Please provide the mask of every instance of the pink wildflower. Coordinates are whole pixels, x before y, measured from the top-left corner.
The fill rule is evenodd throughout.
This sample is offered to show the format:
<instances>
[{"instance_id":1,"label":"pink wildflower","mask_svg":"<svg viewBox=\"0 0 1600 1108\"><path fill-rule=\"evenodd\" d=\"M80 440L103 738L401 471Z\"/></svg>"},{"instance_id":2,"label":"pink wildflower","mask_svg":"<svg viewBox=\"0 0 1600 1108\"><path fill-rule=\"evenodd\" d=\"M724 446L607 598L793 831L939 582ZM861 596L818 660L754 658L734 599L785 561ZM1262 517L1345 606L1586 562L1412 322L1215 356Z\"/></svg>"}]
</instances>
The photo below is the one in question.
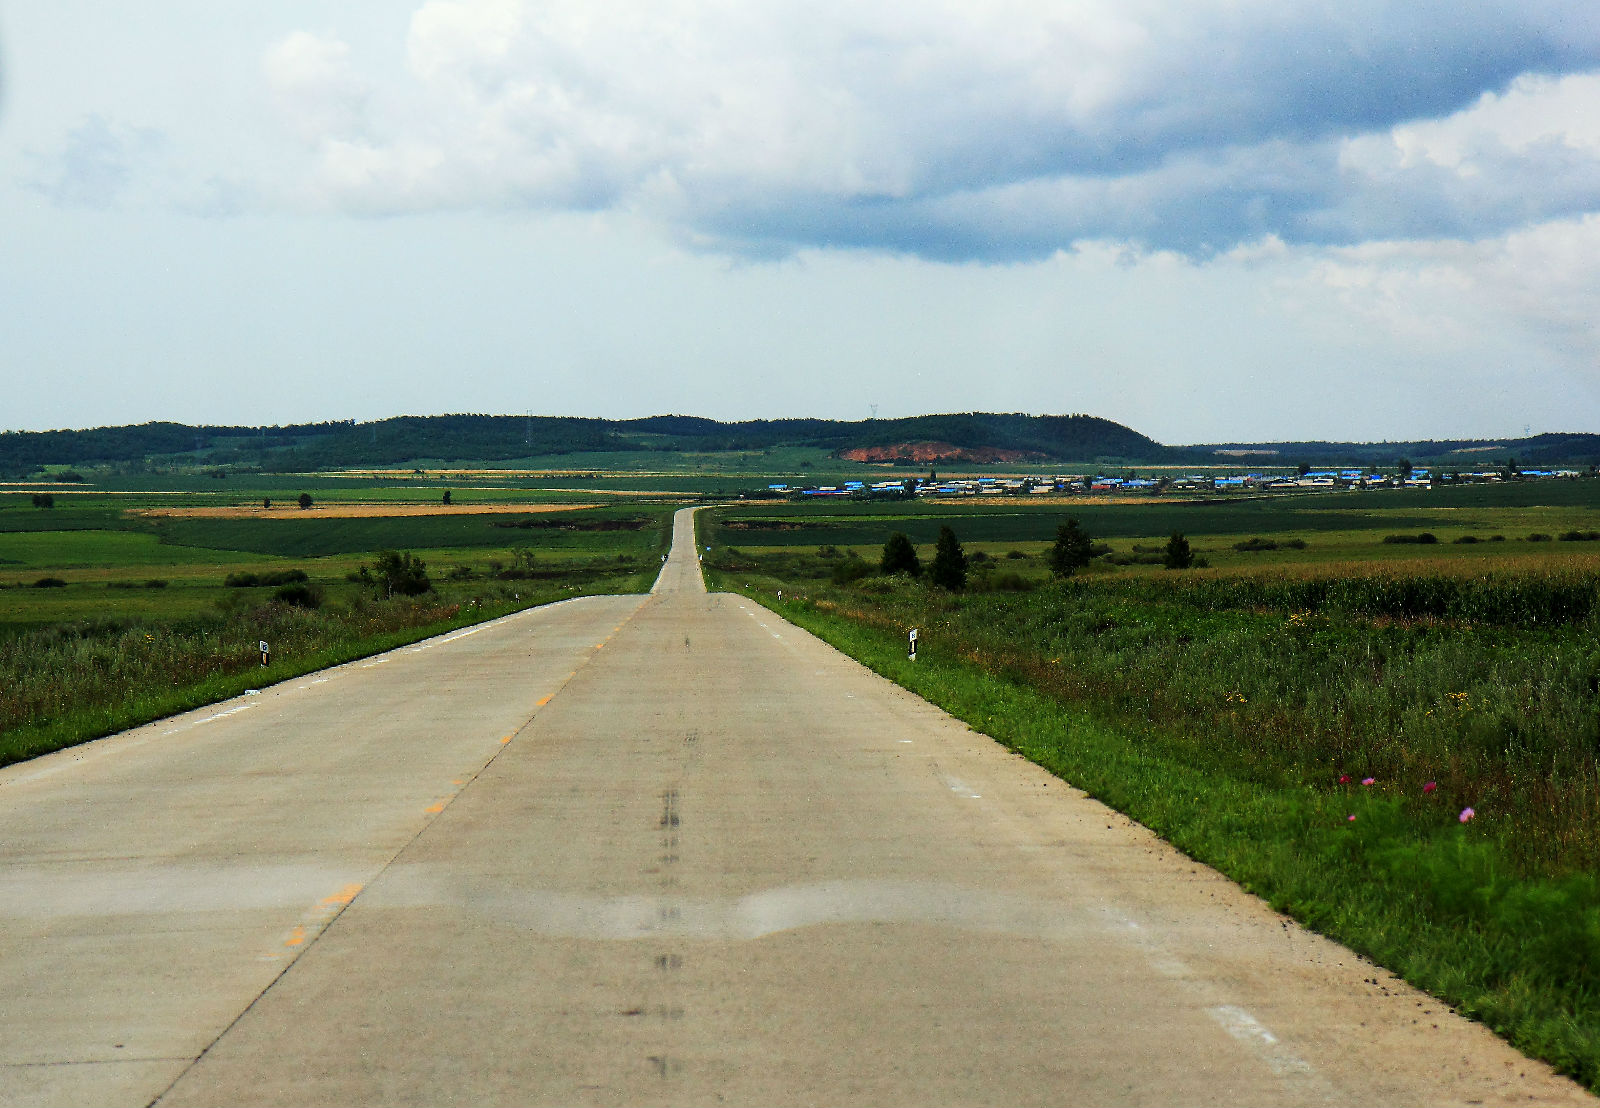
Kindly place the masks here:
<instances>
[{"instance_id":1,"label":"pink wildflower","mask_svg":"<svg viewBox=\"0 0 1600 1108\"><path fill-rule=\"evenodd\" d=\"M1361 783L1364 786L1370 786L1375 784L1376 779L1373 777L1364 778Z\"/></svg>"},{"instance_id":2,"label":"pink wildflower","mask_svg":"<svg viewBox=\"0 0 1600 1108\"><path fill-rule=\"evenodd\" d=\"M1357 818L1355 814L1351 814L1347 816L1347 822L1354 822Z\"/></svg>"},{"instance_id":3,"label":"pink wildflower","mask_svg":"<svg viewBox=\"0 0 1600 1108\"><path fill-rule=\"evenodd\" d=\"M1474 808L1468 807L1463 809L1458 818L1460 823L1465 823L1474 818L1476 814Z\"/></svg>"},{"instance_id":4,"label":"pink wildflower","mask_svg":"<svg viewBox=\"0 0 1600 1108\"><path fill-rule=\"evenodd\" d=\"M1438 787L1437 782L1433 781L1429 781L1423 785L1422 790L1425 794L1433 793Z\"/></svg>"},{"instance_id":5,"label":"pink wildflower","mask_svg":"<svg viewBox=\"0 0 1600 1108\"><path fill-rule=\"evenodd\" d=\"M1348 774L1343 774L1338 779L1338 783L1343 784L1348 784L1351 780L1351 776Z\"/></svg>"}]
</instances>

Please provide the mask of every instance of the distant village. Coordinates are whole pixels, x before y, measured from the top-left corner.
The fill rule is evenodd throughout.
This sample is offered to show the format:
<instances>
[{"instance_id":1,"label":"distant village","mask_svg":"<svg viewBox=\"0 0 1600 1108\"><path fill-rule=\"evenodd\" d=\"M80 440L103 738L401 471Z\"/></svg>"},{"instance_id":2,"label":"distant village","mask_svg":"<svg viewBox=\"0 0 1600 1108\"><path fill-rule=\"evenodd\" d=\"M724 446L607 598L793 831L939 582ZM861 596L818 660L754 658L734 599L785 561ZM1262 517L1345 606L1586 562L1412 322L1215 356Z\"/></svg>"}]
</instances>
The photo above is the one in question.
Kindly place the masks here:
<instances>
[{"instance_id":1,"label":"distant village","mask_svg":"<svg viewBox=\"0 0 1600 1108\"><path fill-rule=\"evenodd\" d=\"M1155 495L1170 492L1277 492L1350 489L1426 489L1441 485L1498 483L1503 481L1573 479L1593 475L1591 471L1568 469L1521 469L1511 466L1499 469L1471 471L1437 471L1421 467L1404 467L1387 474L1373 468L1303 470L1295 473L1252 472L1226 475L1186 474L1149 477L1084 474L940 479L934 475L868 483L857 479L834 485L797 485L777 482L766 487L771 494L793 497L830 497L883 498L1030 495L1132 494Z\"/></svg>"}]
</instances>

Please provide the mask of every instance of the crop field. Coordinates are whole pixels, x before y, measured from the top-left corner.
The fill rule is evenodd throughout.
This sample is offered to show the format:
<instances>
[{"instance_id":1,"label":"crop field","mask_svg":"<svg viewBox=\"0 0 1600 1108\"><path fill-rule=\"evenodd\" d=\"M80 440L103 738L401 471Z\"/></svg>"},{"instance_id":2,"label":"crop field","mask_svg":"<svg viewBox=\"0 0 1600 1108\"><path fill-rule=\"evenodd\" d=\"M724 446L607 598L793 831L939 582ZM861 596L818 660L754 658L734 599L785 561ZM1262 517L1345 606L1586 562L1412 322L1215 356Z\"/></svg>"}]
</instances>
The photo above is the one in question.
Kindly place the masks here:
<instances>
[{"instance_id":1,"label":"crop field","mask_svg":"<svg viewBox=\"0 0 1600 1108\"><path fill-rule=\"evenodd\" d=\"M31 495L0 495L0 764L32 756L306 672L532 605L584 593L643 591L654 579L669 535L670 507L644 500L596 509L491 511L445 515L413 513L438 506L440 494L375 496L364 488L361 502L392 505L391 514L294 511L281 518L150 516L149 511L240 501L237 489L228 494L103 490L57 495L54 508L34 507ZM421 562L426 581L402 580L400 592L381 573L380 553L403 550ZM255 650L259 638L274 643L272 666L263 670ZM250 489L245 504L272 496L270 487Z\"/></svg>"},{"instance_id":2,"label":"crop field","mask_svg":"<svg viewBox=\"0 0 1600 1108\"><path fill-rule=\"evenodd\" d=\"M701 514L714 584L755 598L1152 828L1298 918L1366 954L1585 1081L1600 1086L1600 540L1600 480L1460 492L1442 500L1406 493L1277 498L1260 502L1034 510L935 504L739 506ZM924 567L938 526L954 529L969 556L968 588L953 593L915 577L877 573L878 553L891 530L917 538ZM1112 551L1067 580L1052 579L1046 557L1056 523L1070 513ZM1170 530L1186 529L1212 568L1170 571L1157 564ZM920 629L917 661L905 651L909 628Z\"/></svg>"}]
</instances>

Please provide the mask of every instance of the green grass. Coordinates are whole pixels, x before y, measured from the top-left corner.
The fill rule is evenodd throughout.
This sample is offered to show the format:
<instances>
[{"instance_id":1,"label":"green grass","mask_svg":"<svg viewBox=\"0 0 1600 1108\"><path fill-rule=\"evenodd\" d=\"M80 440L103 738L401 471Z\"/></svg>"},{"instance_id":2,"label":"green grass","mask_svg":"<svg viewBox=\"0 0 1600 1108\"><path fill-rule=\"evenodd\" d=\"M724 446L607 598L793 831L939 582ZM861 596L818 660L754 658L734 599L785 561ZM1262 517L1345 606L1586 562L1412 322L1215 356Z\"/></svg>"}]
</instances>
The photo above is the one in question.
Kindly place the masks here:
<instances>
[{"instance_id":1,"label":"green grass","mask_svg":"<svg viewBox=\"0 0 1600 1108\"><path fill-rule=\"evenodd\" d=\"M913 583L873 577L844 588L827 583L833 560L789 548L713 552L713 582L746 593L1131 816L1308 924L1367 954L1592 1086L1600 1085L1600 676L1600 570L1592 554L1531 571L1505 559L1465 572L1454 547L1435 547L1443 571L1412 562L1300 564L1182 574L1132 567L1020 593L949 594ZM995 572L1023 563L1037 580L1043 563L1036 557L999 561ZM919 661L905 659L905 631L920 628ZM1456 816L1469 805L1478 815L1465 825Z\"/></svg>"}]
</instances>

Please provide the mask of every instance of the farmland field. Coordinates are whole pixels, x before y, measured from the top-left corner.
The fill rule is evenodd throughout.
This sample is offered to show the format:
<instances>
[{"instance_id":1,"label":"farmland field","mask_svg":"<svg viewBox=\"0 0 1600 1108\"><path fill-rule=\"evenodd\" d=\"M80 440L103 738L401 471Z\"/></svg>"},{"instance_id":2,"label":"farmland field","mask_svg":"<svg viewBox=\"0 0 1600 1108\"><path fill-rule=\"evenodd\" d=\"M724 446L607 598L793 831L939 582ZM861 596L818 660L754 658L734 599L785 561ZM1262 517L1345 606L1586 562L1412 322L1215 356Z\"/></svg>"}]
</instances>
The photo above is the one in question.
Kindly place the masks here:
<instances>
[{"instance_id":1,"label":"farmland field","mask_svg":"<svg viewBox=\"0 0 1600 1108\"><path fill-rule=\"evenodd\" d=\"M271 484L226 493L104 489L55 494L55 507L35 507L30 494L0 495L0 765L319 668L536 604L584 593L641 591L653 581L668 534L669 505L638 498L610 507L585 509L515 488L516 501L541 500L525 510L432 515L442 495L435 489L361 489L360 501L374 506L357 514L296 510L277 518L238 518L229 504L257 505L282 491ZM379 553L402 550L420 563L424 580L383 577ZM148 512L221 505L222 516L176 517ZM261 668L255 644L264 639L274 643L272 666ZM337 502L348 483L317 489L316 498Z\"/></svg>"}]
</instances>

